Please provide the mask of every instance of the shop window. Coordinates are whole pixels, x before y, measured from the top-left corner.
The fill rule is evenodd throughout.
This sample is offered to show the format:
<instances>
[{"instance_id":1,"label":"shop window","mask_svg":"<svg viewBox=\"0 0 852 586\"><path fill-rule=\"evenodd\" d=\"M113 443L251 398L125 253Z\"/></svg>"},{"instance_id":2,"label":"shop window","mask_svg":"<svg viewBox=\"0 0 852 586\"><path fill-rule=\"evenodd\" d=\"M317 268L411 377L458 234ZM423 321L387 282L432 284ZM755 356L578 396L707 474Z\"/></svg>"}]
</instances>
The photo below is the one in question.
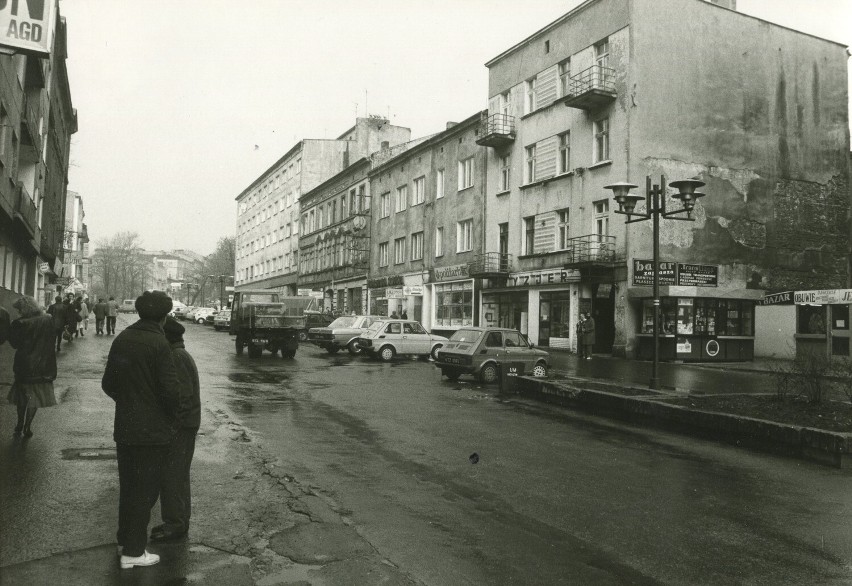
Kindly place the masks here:
<instances>
[{"instance_id":1,"label":"shop window","mask_svg":"<svg viewBox=\"0 0 852 586\"><path fill-rule=\"evenodd\" d=\"M849 305L833 305L831 308L832 329L837 330L849 330Z\"/></svg>"},{"instance_id":2,"label":"shop window","mask_svg":"<svg viewBox=\"0 0 852 586\"><path fill-rule=\"evenodd\" d=\"M471 281L441 285L435 285L436 295L436 326L453 326L457 327L473 325L473 285Z\"/></svg>"},{"instance_id":3,"label":"shop window","mask_svg":"<svg viewBox=\"0 0 852 586\"><path fill-rule=\"evenodd\" d=\"M677 334L682 335L691 335L694 333L693 320L693 314L694 300L691 298L679 298L677 301Z\"/></svg>"},{"instance_id":4,"label":"shop window","mask_svg":"<svg viewBox=\"0 0 852 586\"><path fill-rule=\"evenodd\" d=\"M797 307L797 333L802 334L826 334L826 306L817 306L801 305Z\"/></svg>"},{"instance_id":5,"label":"shop window","mask_svg":"<svg viewBox=\"0 0 852 586\"><path fill-rule=\"evenodd\" d=\"M675 333L677 318L676 320L677 312L676 298L661 298L659 333L670 335ZM641 333L646 334L653 334L653 318L654 312L652 299L644 299L643 303L642 322Z\"/></svg>"}]
</instances>

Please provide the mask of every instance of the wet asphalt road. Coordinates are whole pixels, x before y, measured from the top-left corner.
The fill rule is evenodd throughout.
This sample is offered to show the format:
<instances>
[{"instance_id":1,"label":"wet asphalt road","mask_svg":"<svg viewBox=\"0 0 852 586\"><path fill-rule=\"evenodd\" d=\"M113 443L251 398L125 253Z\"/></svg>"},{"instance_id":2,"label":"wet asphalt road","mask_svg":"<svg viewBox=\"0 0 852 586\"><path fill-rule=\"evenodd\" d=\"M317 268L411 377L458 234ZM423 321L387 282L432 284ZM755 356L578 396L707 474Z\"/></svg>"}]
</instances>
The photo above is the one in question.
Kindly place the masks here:
<instances>
[{"instance_id":1,"label":"wet asphalt road","mask_svg":"<svg viewBox=\"0 0 852 586\"><path fill-rule=\"evenodd\" d=\"M415 581L436 584L852 584L852 476L850 472L752 452L586 416L535 403L500 399L497 388L471 382L447 382L430 362L406 360L385 364L342 353L333 356L308 344L301 346L294 361L265 353L259 361L235 355L230 335L187 323L187 347L199 363L205 395L232 410L281 469L328 500L378 552Z\"/></svg>"}]
</instances>

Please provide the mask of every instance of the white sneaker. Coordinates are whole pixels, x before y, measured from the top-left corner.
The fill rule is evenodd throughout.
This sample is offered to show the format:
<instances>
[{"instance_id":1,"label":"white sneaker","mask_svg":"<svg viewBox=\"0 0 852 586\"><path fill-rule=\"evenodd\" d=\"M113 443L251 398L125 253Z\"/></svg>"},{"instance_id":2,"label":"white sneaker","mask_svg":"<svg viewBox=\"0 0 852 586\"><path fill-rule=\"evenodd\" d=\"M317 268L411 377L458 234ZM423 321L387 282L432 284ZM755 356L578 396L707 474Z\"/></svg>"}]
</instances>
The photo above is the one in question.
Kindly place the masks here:
<instances>
[{"instance_id":1,"label":"white sneaker","mask_svg":"<svg viewBox=\"0 0 852 586\"><path fill-rule=\"evenodd\" d=\"M160 555L150 553L145 551L142 556L135 557L122 555L120 559L120 564L122 569L129 569L138 566L149 566L157 564L160 560Z\"/></svg>"}]
</instances>

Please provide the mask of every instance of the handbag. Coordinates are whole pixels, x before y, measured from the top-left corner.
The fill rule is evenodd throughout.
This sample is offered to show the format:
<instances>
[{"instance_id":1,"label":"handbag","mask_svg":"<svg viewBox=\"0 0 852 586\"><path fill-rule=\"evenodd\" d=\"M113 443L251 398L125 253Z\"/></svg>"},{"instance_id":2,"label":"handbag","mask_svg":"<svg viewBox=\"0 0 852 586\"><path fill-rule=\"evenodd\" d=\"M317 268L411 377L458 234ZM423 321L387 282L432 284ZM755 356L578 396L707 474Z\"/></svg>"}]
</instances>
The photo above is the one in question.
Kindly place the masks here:
<instances>
[{"instance_id":1,"label":"handbag","mask_svg":"<svg viewBox=\"0 0 852 586\"><path fill-rule=\"evenodd\" d=\"M63 332L62 336L64 340L69 341L71 340L72 336L72 334L67 327L66 327Z\"/></svg>"}]
</instances>

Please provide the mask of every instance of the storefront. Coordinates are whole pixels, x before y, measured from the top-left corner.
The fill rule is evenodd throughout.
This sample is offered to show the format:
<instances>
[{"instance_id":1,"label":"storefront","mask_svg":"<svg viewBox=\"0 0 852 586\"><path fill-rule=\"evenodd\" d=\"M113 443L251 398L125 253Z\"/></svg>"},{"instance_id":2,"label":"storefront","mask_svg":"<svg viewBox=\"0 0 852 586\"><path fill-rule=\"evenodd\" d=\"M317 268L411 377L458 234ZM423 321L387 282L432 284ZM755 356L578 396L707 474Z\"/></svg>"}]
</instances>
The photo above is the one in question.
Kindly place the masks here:
<instances>
[{"instance_id":1,"label":"storefront","mask_svg":"<svg viewBox=\"0 0 852 586\"><path fill-rule=\"evenodd\" d=\"M434 267L430 272L428 289L430 294L429 307L429 319L423 325L432 332L440 335L449 336L461 327L479 325L477 317L478 304L475 280L469 277L469 269L467 264L461 264L444 267Z\"/></svg>"},{"instance_id":2,"label":"storefront","mask_svg":"<svg viewBox=\"0 0 852 586\"><path fill-rule=\"evenodd\" d=\"M806 353L818 354L828 357L850 357L850 311L849 307L852 302L852 289L842 289L840 290L817 290L792 292L793 302L796 306L796 329L795 338L796 354L800 356Z\"/></svg>"}]
</instances>

